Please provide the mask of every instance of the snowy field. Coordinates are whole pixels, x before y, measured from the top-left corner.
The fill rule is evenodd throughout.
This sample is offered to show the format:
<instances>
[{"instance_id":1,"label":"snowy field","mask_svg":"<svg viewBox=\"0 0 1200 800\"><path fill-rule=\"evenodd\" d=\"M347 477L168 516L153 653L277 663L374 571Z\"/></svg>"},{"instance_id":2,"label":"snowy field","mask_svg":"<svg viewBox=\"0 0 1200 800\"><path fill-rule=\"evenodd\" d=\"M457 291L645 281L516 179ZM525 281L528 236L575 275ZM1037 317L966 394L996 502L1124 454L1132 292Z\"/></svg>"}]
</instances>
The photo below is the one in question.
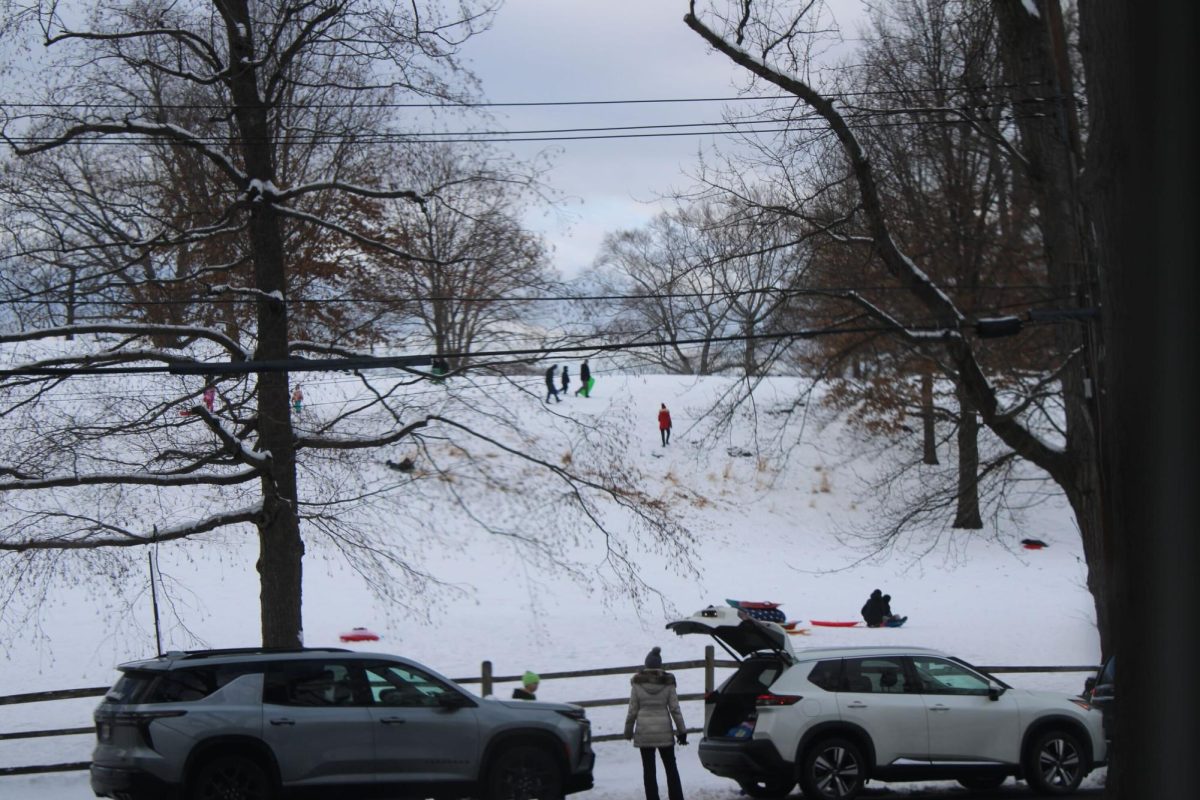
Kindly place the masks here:
<instances>
[{"instance_id":1,"label":"snowy field","mask_svg":"<svg viewBox=\"0 0 1200 800\"><path fill-rule=\"evenodd\" d=\"M1037 501L1017 518L1001 518L981 532L939 531L902 540L886 559L864 558L847 535L870 525L875 511L867 484L885 458L876 447L814 407L790 414L791 442L803 431L800 445L779 449L740 418L725 436L705 436L704 411L731 384L725 379L614 376L601 371L593 398L570 397L550 408L518 391L512 399L545 438L559 436L570 451L569 420L586 420L598 434L628 435L627 465L642 472L642 489L677 509L694 538L694 574L650 547L635 555L643 577L655 592L633 599L521 559L510 541L472 529L448 513L440 542L423 533L418 551L424 567L447 584L428 589L428 617L381 602L330 547L310 541L305 564L304 626L307 645L340 645L337 634L354 626L368 626L383 638L369 649L406 655L454 677L478 676L481 660L492 660L497 676L639 664L651 646L661 645L665 661L701 658L707 641L665 632L664 623L726 598L779 601L790 619L853 619L872 588L891 593L893 609L910 617L903 629L815 629L796 646L877 643L935 646L980 665L1096 664L1100 648L1075 525L1063 498L1036 483ZM106 597L104 585L81 576L60 580L35 618L0 630L0 695L110 684L118 663L154 654L154 639L148 587L120 600ZM227 534L161 550L160 567L169 584L164 607L165 649L254 645L259 639L254 536ZM595 800L635 800L641 797L640 764L633 748L623 742L597 744ZM94 699L0 707L0 732L89 725ZM85 772L0 778L2 800L74 800L91 796ZM0 741L0 766L87 760L90 737ZM628 677L543 681L540 699L566 701L628 695ZM685 793L692 800L733 800L741 796L734 783L711 776L699 766L693 744L679 751ZM1013 685L1080 692L1083 673L1004 676ZM795 396L797 381L768 380L755 397L760 420ZM619 732L624 709L590 709L596 734ZM669 447L660 447L655 414L664 401L672 411L675 432ZM585 565L599 553L581 531L563 531L564 542L583 535L573 555ZM702 672L679 672L680 693L702 691ZM690 727L702 723L702 705L687 702L682 710ZM313 414L321 414L321 387L305 386ZM1019 548L1021 537L1039 538L1051 546L1038 552ZM902 795L917 788L893 783L892 791ZM1100 770L1084 786L1103 783Z\"/></svg>"}]
</instances>

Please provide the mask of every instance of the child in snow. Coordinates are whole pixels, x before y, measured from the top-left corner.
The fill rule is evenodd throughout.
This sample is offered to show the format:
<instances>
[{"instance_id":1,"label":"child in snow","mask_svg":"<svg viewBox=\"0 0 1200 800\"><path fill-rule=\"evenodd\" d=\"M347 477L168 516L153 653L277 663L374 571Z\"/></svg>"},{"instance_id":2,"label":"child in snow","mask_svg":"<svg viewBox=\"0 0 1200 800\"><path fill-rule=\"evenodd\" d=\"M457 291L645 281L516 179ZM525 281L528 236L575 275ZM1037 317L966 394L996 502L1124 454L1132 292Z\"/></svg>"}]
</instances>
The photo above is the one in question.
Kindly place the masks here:
<instances>
[{"instance_id":1,"label":"child in snow","mask_svg":"<svg viewBox=\"0 0 1200 800\"><path fill-rule=\"evenodd\" d=\"M569 383L569 365L563 365L561 373L561 391L564 397L567 394Z\"/></svg>"},{"instance_id":2,"label":"child in snow","mask_svg":"<svg viewBox=\"0 0 1200 800\"><path fill-rule=\"evenodd\" d=\"M300 387L297 387L294 391L291 398L293 408L296 413L300 413L302 409L304 396Z\"/></svg>"},{"instance_id":3,"label":"child in snow","mask_svg":"<svg viewBox=\"0 0 1200 800\"><path fill-rule=\"evenodd\" d=\"M526 670L522 677L522 686L513 690L512 699L529 700L536 700L536 693L540 683L540 679L538 675L532 671Z\"/></svg>"}]
</instances>

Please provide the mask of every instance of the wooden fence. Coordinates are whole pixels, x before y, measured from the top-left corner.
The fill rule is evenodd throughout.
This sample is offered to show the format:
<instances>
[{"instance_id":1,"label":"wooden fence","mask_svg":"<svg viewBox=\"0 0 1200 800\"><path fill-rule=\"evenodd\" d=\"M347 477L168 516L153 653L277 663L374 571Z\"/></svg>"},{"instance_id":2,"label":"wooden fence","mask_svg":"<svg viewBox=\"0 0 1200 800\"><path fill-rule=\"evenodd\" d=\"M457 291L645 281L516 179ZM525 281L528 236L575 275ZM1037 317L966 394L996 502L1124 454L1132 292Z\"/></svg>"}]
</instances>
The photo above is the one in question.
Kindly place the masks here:
<instances>
[{"instance_id":1,"label":"wooden fence","mask_svg":"<svg viewBox=\"0 0 1200 800\"><path fill-rule=\"evenodd\" d=\"M700 700L715 688L715 672L717 668L737 668L738 661L716 659L713 645L707 645L703 659L663 663L663 668L672 671L704 669L704 693L679 694L680 701ZM0 706L103 696L110 687L106 686L0 696ZM496 684L521 682L521 675L494 675L491 661L484 660L481 665L480 675L453 679L456 683L466 685L479 684L481 696L493 695ZM539 673L542 681L629 674L639 672L644 667L640 665ZM991 673L1066 673L1097 672L1098 666L983 666L976 669ZM27 774L88 770L90 762L64 763L0 768L0 777ZM46 730L0 733L0 742L10 740L94 734L95 726ZM584 708L626 705L629 699L627 695L622 697L568 701ZM593 742L613 741L624 738L619 733L594 736ZM702 728L688 728L689 733L700 733Z\"/></svg>"}]
</instances>

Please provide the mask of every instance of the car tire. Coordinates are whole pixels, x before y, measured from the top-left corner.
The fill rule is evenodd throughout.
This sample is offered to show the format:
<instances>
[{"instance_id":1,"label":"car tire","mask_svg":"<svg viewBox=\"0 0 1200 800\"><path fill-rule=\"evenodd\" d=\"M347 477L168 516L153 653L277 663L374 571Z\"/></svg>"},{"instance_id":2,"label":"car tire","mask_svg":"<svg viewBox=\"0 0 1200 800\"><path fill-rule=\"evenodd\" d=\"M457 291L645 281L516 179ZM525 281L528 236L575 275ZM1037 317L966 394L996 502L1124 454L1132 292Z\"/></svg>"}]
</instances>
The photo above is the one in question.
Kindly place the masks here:
<instances>
[{"instance_id":1,"label":"car tire","mask_svg":"<svg viewBox=\"0 0 1200 800\"><path fill-rule=\"evenodd\" d=\"M1071 731L1056 728L1045 731L1038 735L1029 746L1024 767L1026 780L1032 789L1040 794L1061 796L1074 793L1088 770L1087 757L1079 737Z\"/></svg>"},{"instance_id":2,"label":"car tire","mask_svg":"<svg viewBox=\"0 0 1200 800\"><path fill-rule=\"evenodd\" d=\"M564 797L562 772L552 755L539 746L523 745L505 750L496 757L489 770L487 800L560 800Z\"/></svg>"},{"instance_id":3,"label":"car tire","mask_svg":"<svg viewBox=\"0 0 1200 800\"><path fill-rule=\"evenodd\" d=\"M252 759L234 755L223 755L206 762L197 769L189 784L188 800L271 800L274 796L272 783L265 769Z\"/></svg>"},{"instance_id":4,"label":"car tire","mask_svg":"<svg viewBox=\"0 0 1200 800\"><path fill-rule=\"evenodd\" d=\"M852 741L838 736L817 741L807 749L801 763L800 784L807 800L851 800L859 795L865 785L867 764L859 747Z\"/></svg>"},{"instance_id":5,"label":"car tire","mask_svg":"<svg viewBox=\"0 0 1200 800\"><path fill-rule=\"evenodd\" d=\"M960 785L967 789L974 791L988 791L996 789L1004 783L1007 779L1008 775L996 775L992 776L976 776L961 778L957 781Z\"/></svg>"},{"instance_id":6,"label":"car tire","mask_svg":"<svg viewBox=\"0 0 1200 800\"><path fill-rule=\"evenodd\" d=\"M742 791L748 796L754 798L783 798L788 796L797 783L793 780L782 778L775 778L771 779L751 780L739 780L738 783Z\"/></svg>"}]
</instances>

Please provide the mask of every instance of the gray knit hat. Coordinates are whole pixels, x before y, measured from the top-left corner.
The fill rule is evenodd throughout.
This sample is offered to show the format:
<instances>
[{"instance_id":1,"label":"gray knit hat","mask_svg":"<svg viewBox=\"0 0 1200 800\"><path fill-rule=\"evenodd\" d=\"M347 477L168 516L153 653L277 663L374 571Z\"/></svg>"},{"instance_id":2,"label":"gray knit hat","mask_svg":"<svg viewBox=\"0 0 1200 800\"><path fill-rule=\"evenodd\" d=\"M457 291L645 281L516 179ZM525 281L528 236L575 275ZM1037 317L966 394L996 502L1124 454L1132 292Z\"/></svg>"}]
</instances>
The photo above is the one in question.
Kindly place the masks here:
<instances>
[{"instance_id":1,"label":"gray knit hat","mask_svg":"<svg viewBox=\"0 0 1200 800\"><path fill-rule=\"evenodd\" d=\"M660 651L660 647L654 646L646 657L644 664L647 669L657 669L661 668L663 663Z\"/></svg>"}]
</instances>

